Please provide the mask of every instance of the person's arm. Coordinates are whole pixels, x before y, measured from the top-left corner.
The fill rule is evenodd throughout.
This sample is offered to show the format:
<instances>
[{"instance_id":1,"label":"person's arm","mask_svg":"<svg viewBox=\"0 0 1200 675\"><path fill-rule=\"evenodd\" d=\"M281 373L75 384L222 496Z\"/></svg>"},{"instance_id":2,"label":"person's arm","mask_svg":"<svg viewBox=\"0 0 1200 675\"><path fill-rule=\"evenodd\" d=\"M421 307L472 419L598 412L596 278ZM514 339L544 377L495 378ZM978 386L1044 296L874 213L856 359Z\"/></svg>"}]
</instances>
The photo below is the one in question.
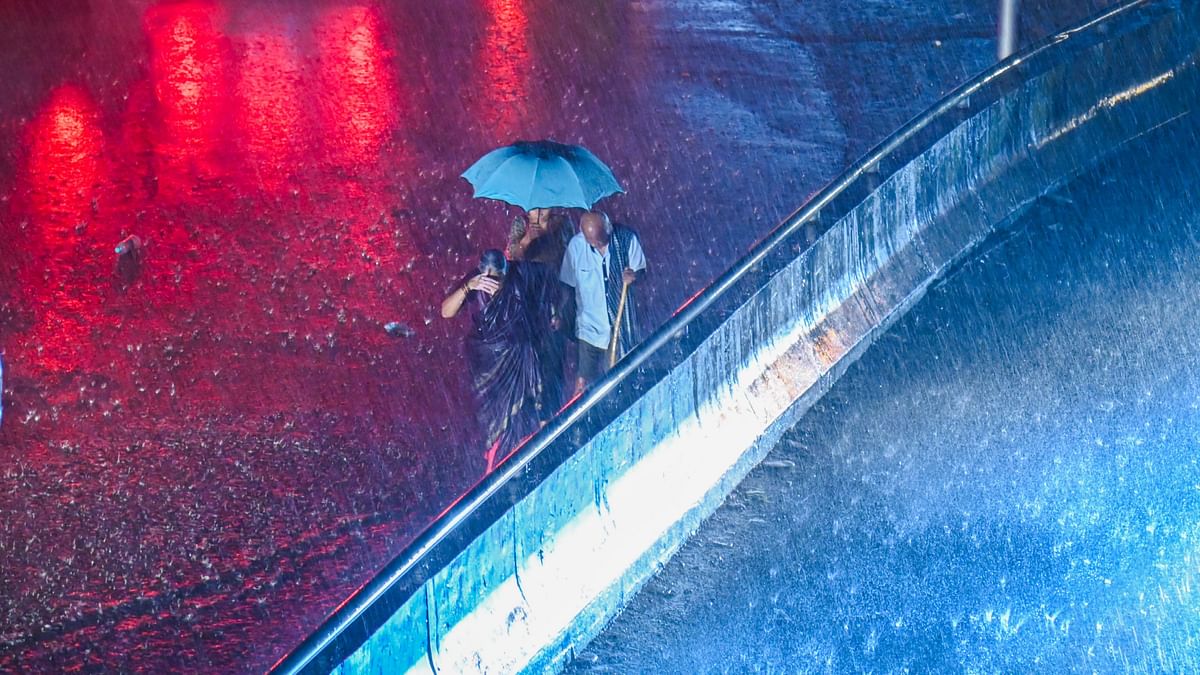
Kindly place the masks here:
<instances>
[{"instance_id":1,"label":"person's arm","mask_svg":"<svg viewBox=\"0 0 1200 675\"><path fill-rule=\"evenodd\" d=\"M508 252L506 256L509 260L524 260L529 248L533 241L531 233L527 233L523 238L510 244Z\"/></svg>"},{"instance_id":2,"label":"person's arm","mask_svg":"<svg viewBox=\"0 0 1200 675\"><path fill-rule=\"evenodd\" d=\"M465 301L467 294L470 290L466 284L462 284L449 294L444 300L441 306L441 313L442 317L447 319L452 318L457 315Z\"/></svg>"},{"instance_id":3,"label":"person's arm","mask_svg":"<svg viewBox=\"0 0 1200 675\"><path fill-rule=\"evenodd\" d=\"M647 264L644 253L640 243L640 239L635 234L630 240L628 254L627 258L628 266L623 272L623 280L628 284L632 284L640 280L645 274Z\"/></svg>"},{"instance_id":4,"label":"person's arm","mask_svg":"<svg viewBox=\"0 0 1200 675\"><path fill-rule=\"evenodd\" d=\"M574 239L568 243L559 272L559 281L562 285L558 294L559 300L556 312L558 325L562 326L565 317L569 326L574 309L573 304L575 300L575 288L578 283L574 261L573 248Z\"/></svg>"},{"instance_id":5,"label":"person's arm","mask_svg":"<svg viewBox=\"0 0 1200 675\"><path fill-rule=\"evenodd\" d=\"M444 300L441 307L441 314L443 318L449 319L457 315L465 301L468 293L473 290L479 290L492 295L499 290L499 282L483 274L479 274L470 278L449 294Z\"/></svg>"},{"instance_id":6,"label":"person's arm","mask_svg":"<svg viewBox=\"0 0 1200 675\"><path fill-rule=\"evenodd\" d=\"M574 289L578 283L574 259L577 248L574 238L567 246L559 273L559 280L568 287Z\"/></svg>"},{"instance_id":7,"label":"person's arm","mask_svg":"<svg viewBox=\"0 0 1200 675\"><path fill-rule=\"evenodd\" d=\"M523 260L527 249L533 238L533 228L529 227L527 221L521 217L514 220L510 233L508 249L505 256L510 260Z\"/></svg>"}]
</instances>

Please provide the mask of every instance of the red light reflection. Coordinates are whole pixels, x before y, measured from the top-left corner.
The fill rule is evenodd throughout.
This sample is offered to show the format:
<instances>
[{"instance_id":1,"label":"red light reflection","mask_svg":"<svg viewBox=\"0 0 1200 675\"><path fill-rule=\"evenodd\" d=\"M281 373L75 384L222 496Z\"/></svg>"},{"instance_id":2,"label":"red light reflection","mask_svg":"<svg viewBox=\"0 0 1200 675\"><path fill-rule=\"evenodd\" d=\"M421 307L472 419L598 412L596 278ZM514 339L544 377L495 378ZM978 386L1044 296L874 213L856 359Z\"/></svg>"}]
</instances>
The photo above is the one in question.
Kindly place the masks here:
<instances>
[{"instance_id":1,"label":"red light reflection","mask_svg":"<svg viewBox=\"0 0 1200 675\"><path fill-rule=\"evenodd\" d=\"M528 45L529 21L521 0L486 0L486 8L492 19L487 28L480 54L481 70L484 78L485 104L491 108L488 117L495 116L494 125L501 137L512 136L517 130L517 126L521 118L520 111L529 95L530 75L532 60Z\"/></svg>"},{"instance_id":2,"label":"red light reflection","mask_svg":"<svg viewBox=\"0 0 1200 675\"><path fill-rule=\"evenodd\" d=\"M160 182L188 181L187 170L203 169L215 148L219 134L218 119L223 95L224 67L220 27L223 22L216 6L201 1L158 5L147 12L145 23L151 50L151 76L160 108L164 137L159 149L165 175L160 176Z\"/></svg>"},{"instance_id":3,"label":"red light reflection","mask_svg":"<svg viewBox=\"0 0 1200 675\"><path fill-rule=\"evenodd\" d=\"M57 89L32 123L30 129L27 177L31 210L35 220L33 224L44 240L53 248L73 240L76 226L85 226L92 215L91 206L99 188L103 139L98 124L98 112L89 95L78 87L67 85Z\"/></svg>"},{"instance_id":4,"label":"red light reflection","mask_svg":"<svg viewBox=\"0 0 1200 675\"><path fill-rule=\"evenodd\" d=\"M246 140L245 147L248 159L266 188L278 188L286 177L296 158L300 156L305 136L302 130L303 111L300 105L300 57L295 44L281 26L273 26L262 32L248 37L237 86L238 113L237 123Z\"/></svg>"},{"instance_id":5,"label":"red light reflection","mask_svg":"<svg viewBox=\"0 0 1200 675\"><path fill-rule=\"evenodd\" d=\"M78 367L81 344L86 344L87 324L96 310L88 295L90 289L78 283L79 273L96 255L95 247L83 245L95 241L96 202L103 179L103 135L99 125L99 113L89 94L78 87L67 85L56 89L29 127L29 153L24 175L28 193L31 221L38 244L33 244L36 258L25 261L24 286L37 304L35 325L28 335L38 351L41 363L50 370L68 371Z\"/></svg>"},{"instance_id":6,"label":"red light reflection","mask_svg":"<svg viewBox=\"0 0 1200 675\"><path fill-rule=\"evenodd\" d=\"M360 6L329 9L318 29L321 75L324 91L322 115L326 128L326 141L335 162L345 164L371 163L375 161L394 123L394 80L389 52L382 41L382 21L376 11Z\"/></svg>"}]
</instances>

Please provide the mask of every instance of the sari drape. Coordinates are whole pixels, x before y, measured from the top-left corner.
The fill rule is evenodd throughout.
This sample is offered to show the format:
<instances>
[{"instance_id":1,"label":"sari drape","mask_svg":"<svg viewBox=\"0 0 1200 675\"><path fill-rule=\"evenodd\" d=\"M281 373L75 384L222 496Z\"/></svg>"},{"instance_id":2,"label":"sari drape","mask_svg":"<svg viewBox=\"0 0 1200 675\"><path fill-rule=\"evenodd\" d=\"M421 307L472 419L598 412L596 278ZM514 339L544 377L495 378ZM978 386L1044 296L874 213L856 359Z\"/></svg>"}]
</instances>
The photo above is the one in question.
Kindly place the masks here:
<instances>
[{"instance_id":1,"label":"sari drape","mask_svg":"<svg viewBox=\"0 0 1200 675\"><path fill-rule=\"evenodd\" d=\"M478 291L470 291L466 300L470 309L472 328L466 339L466 352L476 399L476 413L489 450L489 458L506 456L520 441L538 429L541 423L555 414L562 402L561 364L550 363L556 356L544 347L549 341L551 318L558 299L558 281L552 270L540 263L515 261L510 263L501 288L494 296Z\"/></svg>"}]
</instances>

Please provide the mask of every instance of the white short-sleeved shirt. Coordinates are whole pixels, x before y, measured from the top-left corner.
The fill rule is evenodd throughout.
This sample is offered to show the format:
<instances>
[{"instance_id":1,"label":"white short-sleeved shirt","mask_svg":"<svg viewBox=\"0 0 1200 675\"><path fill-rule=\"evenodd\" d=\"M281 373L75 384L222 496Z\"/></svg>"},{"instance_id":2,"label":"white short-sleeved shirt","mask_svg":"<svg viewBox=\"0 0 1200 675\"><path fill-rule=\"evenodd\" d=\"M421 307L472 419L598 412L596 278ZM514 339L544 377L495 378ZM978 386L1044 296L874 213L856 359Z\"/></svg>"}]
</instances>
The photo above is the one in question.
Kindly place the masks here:
<instances>
[{"instance_id":1,"label":"white short-sleeved shirt","mask_svg":"<svg viewBox=\"0 0 1200 675\"><path fill-rule=\"evenodd\" d=\"M576 305L576 338L603 350L608 347L611 335L611 327L605 293L606 272L611 259L611 244L601 253L589 245L582 233L576 233L569 243L563 260L560 276L561 281L575 289ZM629 243L628 262L630 269L640 271L646 269L646 260L638 237L634 236Z\"/></svg>"}]
</instances>

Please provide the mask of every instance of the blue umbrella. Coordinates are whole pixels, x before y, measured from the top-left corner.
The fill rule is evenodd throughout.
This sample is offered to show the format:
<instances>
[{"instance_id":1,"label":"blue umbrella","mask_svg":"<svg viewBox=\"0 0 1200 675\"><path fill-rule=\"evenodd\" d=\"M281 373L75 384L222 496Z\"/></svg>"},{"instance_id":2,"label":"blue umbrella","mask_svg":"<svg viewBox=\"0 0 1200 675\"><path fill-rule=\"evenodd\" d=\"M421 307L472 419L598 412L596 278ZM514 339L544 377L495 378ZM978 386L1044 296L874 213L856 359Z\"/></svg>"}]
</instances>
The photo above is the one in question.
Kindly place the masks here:
<instances>
[{"instance_id":1,"label":"blue umbrella","mask_svg":"<svg viewBox=\"0 0 1200 675\"><path fill-rule=\"evenodd\" d=\"M551 141L520 141L487 153L461 175L475 187L474 197L500 200L521 207L527 211L536 208L565 207L590 208L597 201L612 194L624 192L608 167L592 153L581 146L563 144Z\"/></svg>"}]
</instances>

